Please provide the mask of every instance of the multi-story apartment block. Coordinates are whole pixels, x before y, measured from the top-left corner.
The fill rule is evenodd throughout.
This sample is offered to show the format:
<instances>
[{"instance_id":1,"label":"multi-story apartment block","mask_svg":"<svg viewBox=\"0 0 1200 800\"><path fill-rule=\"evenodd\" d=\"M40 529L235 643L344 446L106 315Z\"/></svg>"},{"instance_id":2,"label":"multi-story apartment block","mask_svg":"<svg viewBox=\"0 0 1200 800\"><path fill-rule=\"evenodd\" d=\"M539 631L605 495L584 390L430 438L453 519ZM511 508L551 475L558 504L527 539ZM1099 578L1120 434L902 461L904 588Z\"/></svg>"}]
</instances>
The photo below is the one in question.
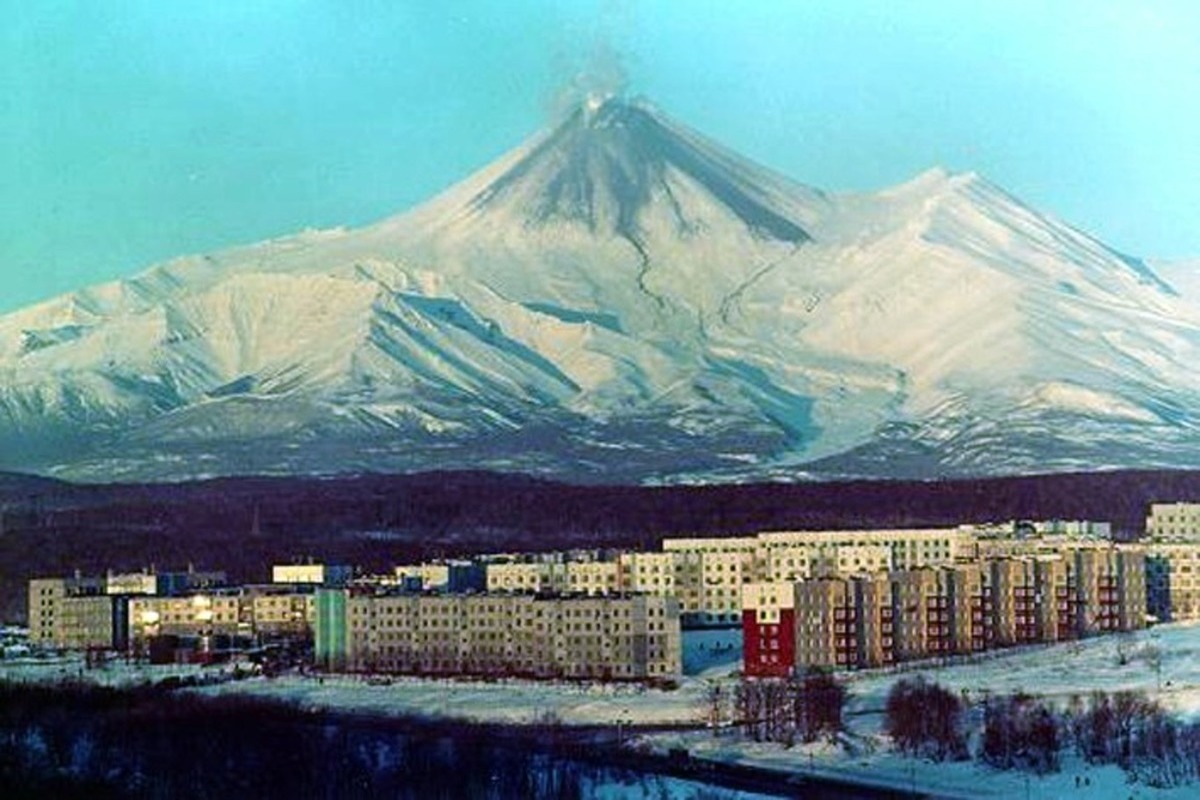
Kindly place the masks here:
<instances>
[{"instance_id":1,"label":"multi-story apartment block","mask_svg":"<svg viewBox=\"0 0 1200 800\"><path fill-rule=\"evenodd\" d=\"M253 631L252 612L250 605L244 602L242 593L238 588L185 596L145 596L131 597L129 601L130 641L139 647L155 637L164 636L252 635Z\"/></svg>"},{"instance_id":2,"label":"multi-story apartment block","mask_svg":"<svg viewBox=\"0 0 1200 800\"><path fill-rule=\"evenodd\" d=\"M858 608L855 590L864 582L865 576L850 578L826 576L815 578L796 584L795 619L796 666L803 667L845 668L859 665L858 644L858 627L870 610Z\"/></svg>"},{"instance_id":3,"label":"multi-story apartment block","mask_svg":"<svg viewBox=\"0 0 1200 800\"><path fill-rule=\"evenodd\" d=\"M699 621L710 624L733 624L741 621L743 587L759 578L754 551L722 552L704 552L700 554L700 570L702 606L699 611L702 617Z\"/></svg>"},{"instance_id":4,"label":"multi-story apartment block","mask_svg":"<svg viewBox=\"0 0 1200 800\"><path fill-rule=\"evenodd\" d=\"M238 637L242 639L273 640L282 639L305 640L312 636L316 612L312 586L306 582L293 584L278 583L225 588L181 596L137 596L129 598L128 611L129 638L132 644L140 647L158 636L194 637L217 636Z\"/></svg>"},{"instance_id":5,"label":"multi-story apartment block","mask_svg":"<svg viewBox=\"0 0 1200 800\"><path fill-rule=\"evenodd\" d=\"M881 569L952 563L974 543L971 531L956 529L840 531L791 531L762 533L744 537L667 539L663 543L664 552L689 561L692 569L677 565L676 584L685 614L693 621L711 624L735 623L740 619L739 606L744 585L761 582L799 580L818 575L844 575Z\"/></svg>"},{"instance_id":6,"label":"multi-story apartment block","mask_svg":"<svg viewBox=\"0 0 1200 800\"><path fill-rule=\"evenodd\" d=\"M984 649L990 639L990 620L987 611L988 591L979 565L923 567L889 573L893 608L894 640L893 654L897 661L962 654Z\"/></svg>"},{"instance_id":7,"label":"multi-story apartment block","mask_svg":"<svg viewBox=\"0 0 1200 800\"><path fill-rule=\"evenodd\" d=\"M315 621L315 595L313 591L306 591L301 587L270 585L244 587L242 602L238 613L245 619L245 606L249 605L249 618L252 633L260 639L282 639L305 640L311 637Z\"/></svg>"},{"instance_id":8,"label":"multi-story apartment block","mask_svg":"<svg viewBox=\"0 0 1200 800\"><path fill-rule=\"evenodd\" d=\"M1139 547L1075 542L1060 553L991 558L953 564L850 575L822 575L799 581L749 585L744 594L744 667L749 675L777 675L812 666L846 668L878 666L900 661L964 654L999 646L1051 641L1139 628L1145 625L1146 592L1144 558ZM794 618L794 633L790 636L771 626L786 613ZM789 645L794 645L794 661L786 660Z\"/></svg>"},{"instance_id":9,"label":"multi-story apartment block","mask_svg":"<svg viewBox=\"0 0 1200 800\"><path fill-rule=\"evenodd\" d=\"M55 646L66 649L79 650L95 648L104 650L123 649L127 641L127 601L124 597L107 595L80 595L63 598L59 611L60 616Z\"/></svg>"},{"instance_id":10,"label":"multi-story apartment block","mask_svg":"<svg viewBox=\"0 0 1200 800\"><path fill-rule=\"evenodd\" d=\"M814 574L813 561L815 556L814 548L806 545L796 545L759 549L757 559L761 567L761 573L756 577L762 581L775 582L793 582L810 578Z\"/></svg>"},{"instance_id":11,"label":"multi-story apartment block","mask_svg":"<svg viewBox=\"0 0 1200 800\"><path fill-rule=\"evenodd\" d=\"M680 674L681 647L678 604L673 598L639 595L429 594L328 590L318 593L316 649L319 664L324 668L405 673L510 675L545 677L620 679L668 678Z\"/></svg>"},{"instance_id":12,"label":"multi-story apartment block","mask_svg":"<svg viewBox=\"0 0 1200 800\"><path fill-rule=\"evenodd\" d=\"M159 572L152 570L120 574L109 571L104 577L85 577L78 574L69 578L34 579L29 583L29 612L32 641L38 645L74 649L93 648L124 649L129 633L128 598L166 595L196 587L224 584L226 575L222 572L198 572L190 568L183 572Z\"/></svg>"},{"instance_id":13,"label":"multi-story apartment block","mask_svg":"<svg viewBox=\"0 0 1200 800\"><path fill-rule=\"evenodd\" d=\"M1149 514L1146 520L1146 536L1152 540L1164 542L1200 542L1200 503L1176 502L1151 504Z\"/></svg>"},{"instance_id":14,"label":"multi-story apartment block","mask_svg":"<svg viewBox=\"0 0 1200 800\"><path fill-rule=\"evenodd\" d=\"M298 584L316 586L343 586L353 578L353 568L347 565L336 565L316 563L277 565L272 566L272 582L279 584Z\"/></svg>"},{"instance_id":15,"label":"multi-story apartment block","mask_svg":"<svg viewBox=\"0 0 1200 800\"><path fill-rule=\"evenodd\" d=\"M1183 542L1149 541L1144 544L1146 556L1147 611L1159 621L1174 621L1200 618L1200 542Z\"/></svg>"},{"instance_id":16,"label":"multi-story apartment block","mask_svg":"<svg viewBox=\"0 0 1200 800\"><path fill-rule=\"evenodd\" d=\"M574 561L566 563L566 577L568 590L575 593L598 594L609 594L618 592L621 587L620 565L615 561Z\"/></svg>"},{"instance_id":17,"label":"multi-story apartment block","mask_svg":"<svg viewBox=\"0 0 1200 800\"><path fill-rule=\"evenodd\" d=\"M1077 606L1075 586L1064 559L1055 555L989 558L983 562L991 592L994 644L1005 646L1072 638L1077 628Z\"/></svg>"},{"instance_id":18,"label":"multi-story apartment block","mask_svg":"<svg viewBox=\"0 0 1200 800\"><path fill-rule=\"evenodd\" d=\"M420 564L396 566L394 570L395 582L417 591L447 591L452 592L483 591L486 587L486 569L484 564L472 560L458 559L457 560L426 562Z\"/></svg>"},{"instance_id":19,"label":"multi-story apartment block","mask_svg":"<svg viewBox=\"0 0 1200 800\"><path fill-rule=\"evenodd\" d=\"M694 563L695 568L690 572L695 575L692 595L685 598L676 582L677 577L683 577L685 571L680 568L685 561L672 552L623 552L618 557L618 583L623 591L652 594L658 596L674 595L679 596L682 604L686 606L690 600L699 609L699 583L698 558Z\"/></svg>"},{"instance_id":20,"label":"multi-story apartment block","mask_svg":"<svg viewBox=\"0 0 1200 800\"><path fill-rule=\"evenodd\" d=\"M893 599L893 585L886 572L848 576L823 576L796 584L796 667L851 668L882 666L893 662L895 646L895 613Z\"/></svg>"},{"instance_id":21,"label":"multi-story apartment block","mask_svg":"<svg viewBox=\"0 0 1200 800\"><path fill-rule=\"evenodd\" d=\"M882 544L855 545L843 544L817 547L811 560L810 576L839 576L884 571L892 569L892 547Z\"/></svg>"},{"instance_id":22,"label":"multi-story apartment block","mask_svg":"<svg viewBox=\"0 0 1200 800\"><path fill-rule=\"evenodd\" d=\"M490 562L486 564L486 591L491 592L519 592L536 593L563 592L569 589L566 563L543 560L531 561Z\"/></svg>"},{"instance_id":23,"label":"multi-story apartment block","mask_svg":"<svg viewBox=\"0 0 1200 800\"><path fill-rule=\"evenodd\" d=\"M897 569L907 569L919 566L953 563L958 558L969 553L976 537L971 530L960 528L942 528L938 529L898 529L831 531L794 531L759 533L756 538L759 546L767 550L799 546L816 547L884 547L890 549L890 565ZM870 551L862 551L860 558Z\"/></svg>"},{"instance_id":24,"label":"multi-story apartment block","mask_svg":"<svg viewBox=\"0 0 1200 800\"><path fill-rule=\"evenodd\" d=\"M795 618L796 596L799 585L795 580L748 583L743 586L742 617L744 674L759 677L788 675L796 663L796 622Z\"/></svg>"},{"instance_id":25,"label":"multi-story apartment block","mask_svg":"<svg viewBox=\"0 0 1200 800\"><path fill-rule=\"evenodd\" d=\"M1068 567L1075 579L1079 612L1076 620L1079 635L1139 629L1145 627L1147 610L1146 575L1146 556L1143 547L1134 545L1076 546L1063 552L1069 563Z\"/></svg>"},{"instance_id":26,"label":"multi-story apartment block","mask_svg":"<svg viewBox=\"0 0 1200 800\"><path fill-rule=\"evenodd\" d=\"M31 644L36 646L65 648L80 635L66 628L66 620L63 614L63 604L69 598L103 595L104 589L103 579L94 577L86 577L76 573L73 577L32 579L29 583L28 594L28 613Z\"/></svg>"}]
</instances>

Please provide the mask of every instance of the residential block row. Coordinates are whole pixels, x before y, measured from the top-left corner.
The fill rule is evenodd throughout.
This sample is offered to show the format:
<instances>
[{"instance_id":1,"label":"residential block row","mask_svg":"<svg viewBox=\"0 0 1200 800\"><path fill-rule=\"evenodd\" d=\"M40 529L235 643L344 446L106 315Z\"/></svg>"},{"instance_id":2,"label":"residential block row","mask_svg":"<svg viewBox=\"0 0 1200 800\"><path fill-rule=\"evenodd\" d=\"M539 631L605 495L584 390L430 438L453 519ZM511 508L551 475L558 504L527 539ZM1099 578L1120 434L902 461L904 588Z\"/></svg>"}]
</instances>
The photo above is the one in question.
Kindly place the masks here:
<instances>
[{"instance_id":1,"label":"residential block row","mask_svg":"<svg viewBox=\"0 0 1200 800\"><path fill-rule=\"evenodd\" d=\"M743 669L749 675L780 676L806 667L859 668L886 666L905 661L975 653L999 647L1066 640L1145 627L1147 616L1145 554L1139 547L1074 543L1053 554L992 556L951 564L845 575L827 575L803 581L748 584L743 591Z\"/></svg>"},{"instance_id":2,"label":"residential block row","mask_svg":"<svg viewBox=\"0 0 1200 800\"><path fill-rule=\"evenodd\" d=\"M680 630L690 626L742 626L746 672L777 675L803 666L864 667L1031 642L1055 641L1139 627L1149 621L1200 616L1200 505L1152 506L1146 529L1153 534L1138 544L1114 544L1108 524L1091 522L1011 523L920 529L764 532L748 536L667 538L655 552L583 550L549 553L501 554L397 566L386 576L354 576L349 567L317 564L276 565L269 584L227 587L224 574L189 571L39 579L29 584L30 638L36 646L144 651L166 639L315 642L315 660L324 668L438 674L462 673L631 679L668 677L680 671Z\"/></svg>"},{"instance_id":3,"label":"residential block row","mask_svg":"<svg viewBox=\"0 0 1200 800\"><path fill-rule=\"evenodd\" d=\"M681 633L678 603L674 598L643 595L558 595L519 593L445 594L415 593L370 587L318 591L314 656L317 666L334 671L524 676L543 678L586 678L612 680L668 679L681 673Z\"/></svg>"}]
</instances>

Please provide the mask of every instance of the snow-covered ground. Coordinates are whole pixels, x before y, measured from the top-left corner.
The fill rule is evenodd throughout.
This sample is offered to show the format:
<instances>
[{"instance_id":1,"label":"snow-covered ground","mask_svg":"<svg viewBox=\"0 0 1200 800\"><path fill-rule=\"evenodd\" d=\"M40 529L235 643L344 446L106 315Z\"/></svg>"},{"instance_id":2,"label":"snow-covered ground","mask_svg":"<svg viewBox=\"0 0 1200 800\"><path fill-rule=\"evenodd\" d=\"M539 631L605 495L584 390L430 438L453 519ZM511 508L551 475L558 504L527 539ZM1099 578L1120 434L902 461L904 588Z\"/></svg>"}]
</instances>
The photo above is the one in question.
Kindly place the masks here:
<instances>
[{"instance_id":1,"label":"snow-covered ground","mask_svg":"<svg viewBox=\"0 0 1200 800\"><path fill-rule=\"evenodd\" d=\"M977 663L906 670L904 674L920 673L955 691L967 690L976 700L984 690L997 695L1019 691L1059 699L1097 689L1110 692L1125 689L1144 690L1174 713L1190 718L1200 715L1200 623L1181 623L1161 626L1131 634L1095 638L1079 642L995 652ZM848 684L854 710L881 708L887 692L900 675L866 671L849 677ZM1161 654L1160 669L1154 670L1153 652Z\"/></svg>"},{"instance_id":2,"label":"snow-covered ground","mask_svg":"<svg viewBox=\"0 0 1200 800\"><path fill-rule=\"evenodd\" d=\"M1115 767L1093 767L1064 752L1062 772L1044 777L996 771L973 762L936 764L894 754L881 732L883 699L895 681L918 673L956 691L966 690L972 703L981 702L985 690L997 695L1021 690L1056 700L1094 690L1144 689L1174 713L1187 718L1200 717L1200 623L1165 625L1133 634L993 653L973 664L908 666L902 671L867 671L845 676L850 694L844 747L823 743L786 749L782 745L749 743L727 730L717 736L703 728L688 732L645 734L636 744L661 751L683 745L696 757L886 785L940 795L967 797L1118 797L1192 798L1200 795L1200 786L1164 791L1127 783L1125 773ZM709 631L687 635L685 661L692 673L673 691L634 686L520 681L429 680L414 678L367 679L355 676L291 675L214 684L199 691L275 697L304 707L514 723L553 719L568 725L630 726L700 723L705 717L707 688L714 683L733 682L740 663L735 631ZM213 668L136 666L114 663L101 670L86 670L79 658L42 662L24 660L0 661L0 680L45 681L80 678L113 685L126 685L173 675L206 674ZM1153 669L1152 649L1161 653L1160 669Z\"/></svg>"},{"instance_id":3,"label":"snow-covered ground","mask_svg":"<svg viewBox=\"0 0 1200 800\"><path fill-rule=\"evenodd\" d=\"M1192 798L1200 796L1200 786L1161 790L1127 782L1127 775L1116 766L1095 767L1064 751L1061 772L1043 777L995 770L974 762L937 763L904 757L891 751L882 730L884 700L892 685L901 678L920 674L956 691L966 690L973 703L981 701L985 690L995 695L1023 691L1058 701L1099 688L1109 692L1126 689L1143 690L1174 713L1189 718L1200 716L1200 623L1165 625L1135 634L1098 638L1076 643L998 651L975 663L950 666L922 665L895 672L869 671L847 676L849 747L820 743L788 749L776 744L756 744L731 735L714 736L708 731L647 736L641 743L658 750L685 745L695 757L808 773L957 797L1104 798ZM1160 669L1154 670L1152 652L1161 654Z\"/></svg>"},{"instance_id":4,"label":"snow-covered ground","mask_svg":"<svg viewBox=\"0 0 1200 800\"><path fill-rule=\"evenodd\" d=\"M81 654L55 656L0 659L0 682L38 684L69 682L82 682L115 687L128 687L156 683L167 678L207 678L215 681L229 677L236 669L249 673L254 666L230 664L206 666L191 664L156 665L132 663L119 659L109 661L101 667L89 668Z\"/></svg>"}]
</instances>

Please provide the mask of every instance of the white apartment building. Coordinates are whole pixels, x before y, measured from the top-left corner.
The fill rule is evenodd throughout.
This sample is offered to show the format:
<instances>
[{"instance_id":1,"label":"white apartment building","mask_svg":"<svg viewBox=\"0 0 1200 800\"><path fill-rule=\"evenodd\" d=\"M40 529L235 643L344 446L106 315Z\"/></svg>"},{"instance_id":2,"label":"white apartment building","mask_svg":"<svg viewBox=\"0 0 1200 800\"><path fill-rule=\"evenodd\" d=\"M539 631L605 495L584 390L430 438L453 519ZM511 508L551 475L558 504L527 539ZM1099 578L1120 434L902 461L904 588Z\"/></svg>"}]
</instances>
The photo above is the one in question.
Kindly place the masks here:
<instances>
[{"instance_id":1,"label":"white apartment building","mask_svg":"<svg viewBox=\"0 0 1200 800\"><path fill-rule=\"evenodd\" d=\"M248 611L243 617L240 591L217 593L206 593L180 597L168 596L137 596L129 600L129 615L130 639L135 642L144 642L154 637L166 635L189 636L214 634L235 635L239 633L250 634L253 629Z\"/></svg>"},{"instance_id":2,"label":"white apartment building","mask_svg":"<svg viewBox=\"0 0 1200 800\"><path fill-rule=\"evenodd\" d=\"M793 531L771 532L742 537L665 539L663 543L663 552L690 559L697 565L689 572L677 567L676 587L680 590L683 612L697 615L701 622L718 624L739 622L743 587L747 584L765 581L801 580L818 575L866 573L881 570L953 563L956 558L970 553L975 537L969 530L951 529L907 529L852 531ZM683 595L691 589L692 596Z\"/></svg>"},{"instance_id":3,"label":"white apartment building","mask_svg":"<svg viewBox=\"0 0 1200 800\"><path fill-rule=\"evenodd\" d=\"M1151 504L1149 514L1146 520L1146 534L1148 538L1157 541L1200 542L1200 503L1176 502Z\"/></svg>"},{"instance_id":4,"label":"white apartment building","mask_svg":"<svg viewBox=\"0 0 1200 800\"><path fill-rule=\"evenodd\" d=\"M304 564L274 565L272 569L272 583L301 584L317 586L337 586L344 585L352 578L353 570L350 566L314 563Z\"/></svg>"},{"instance_id":5,"label":"white apartment building","mask_svg":"<svg viewBox=\"0 0 1200 800\"><path fill-rule=\"evenodd\" d=\"M759 546L769 553L775 550L801 546L818 549L830 547L847 548L886 548L891 551L890 560L893 568L900 569L951 563L958 558L969 554L975 539L974 533L968 529L954 528L935 528L931 529L888 529L832 531L788 531L760 533L755 537ZM877 562L879 558L877 550L861 550L856 556ZM852 560L856 557L852 550L847 555Z\"/></svg>"},{"instance_id":6,"label":"white apartment building","mask_svg":"<svg viewBox=\"0 0 1200 800\"><path fill-rule=\"evenodd\" d=\"M132 573L119 573L108 572L105 579L105 593L112 595L154 595L159 593L159 578L154 572L146 570Z\"/></svg>"},{"instance_id":7,"label":"white apartment building","mask_svg":"<svg viewBox=\"0 0 1200 800\"><path fill-rule=\"evenodd\" d=\"M806 577L843 576L892 570L893 548L884 544L866 544L864 545L834 545L815 548L815 554L812 558L810 572Z\"/></svg>"},{"instance_id":8,"label":"white apartment building","mask_svg":"<svg viewBox=\"0 0 1200 800\"><path fill-rule=\"evenodd\" d=\"M491 592L548 593L566 592L570 588L566 563L543 560L533 561L492 562L486 563L486 591Z\"/></svg>"},{"instance_id":9,"label":"white apartment building","mask_svg":"<svg viewBox=\"0 0 1200 800\"><path fill-rule=\"evenodd\" d=\"M28 593L28 611L30 642L36 646L57 647L71 647L73 637L64 627L67 620L64 616L64 602L69 598L99 595L103 594L103 581L99 578L76 575L72 577L34 579L29 582Z\"/></svg>"},{"instance_id":10,"label":"white apartment building","mask_svg":"<svg viewBox=\"0 0 1200 800\"><path fill-rule=\"evenodd\" d=\"M595 595L602 594L612 594L621 590L619 562L613 561L573 561L566 564L566 578L568 591Z\"/></svg>"},{"instance_id":11,"label":"white apartment building","mask_svg":"<svg viewBox=\"0 0 1200 800\"><path fill-rule=\"evenodd\" d=\"M375 593L346 591L341 619L327 619L319 614L317 637L330 667L355 671L442 674L519 675L550 678L667 679L681 674L681 645L678 605L674 599L638 595L557 596L521 594L453 594ZM317 601L337 607L325 595Z\"/></svg>"},{"instance_id":12,"label":"white apartment building","mask_svg":"<svg viewBox=\"0 0 1200 800\"><path fill-rule=\"evenodd\" d=\"M1200 542L1160 541L1150 541L1143 544L1146 555L1146 583L1148 612L1161 621L1200 619Z\"/></svg>"},{"instance_id":13,"label":"white apartment building","mask_svg":"<svg viewBox=\"0 0 1200 800\"><path fill-rule=\"evenodd\" d=\"M431 590L443 588L450 582L450 567L447 563L427 562L426 563L395 566L393 573L397 583L409 580L418 581L422 590Z\"/></svg>"},{"instance_id":14,"label":"white apartment building","mask_svg":"<svg viewBox=\"0 0 1200 800\"><path fill-rule=\"evenodd\" d=\"M680 562L675 553L665 552L624 552L618 557L619 575L619 582L622 588L627 591L647 593L660 596L678 594L676 583L678 568Z\"/></svg>"}]
</instances>

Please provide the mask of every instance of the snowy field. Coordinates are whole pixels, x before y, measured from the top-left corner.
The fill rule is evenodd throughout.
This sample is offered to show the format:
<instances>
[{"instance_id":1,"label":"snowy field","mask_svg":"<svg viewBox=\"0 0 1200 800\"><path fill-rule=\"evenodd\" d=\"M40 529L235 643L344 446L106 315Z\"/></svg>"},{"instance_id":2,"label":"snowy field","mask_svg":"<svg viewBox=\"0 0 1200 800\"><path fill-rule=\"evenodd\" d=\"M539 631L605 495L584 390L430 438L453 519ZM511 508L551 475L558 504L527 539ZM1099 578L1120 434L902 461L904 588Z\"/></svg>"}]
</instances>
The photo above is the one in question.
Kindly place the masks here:
<instances>
[{"instance_id":1,"label":"snowy field","mask_svg":"<svg viewBox=\"0 0 1200 800\"><path fill-rule=\"evenodd\" d=\"M1000 771L973 762L940 763L904 757L892 752L882 732L882 710L887 693L897 680L919 674L956 691L967 690L977 720L984 693L1001 694L1023 691L1063 703L1070 695L1100 689L1110 692L1126 689L1143 690L1179 717L1200 718L1200 623L1166 625L1129 635L1096 638L1084 642L999 651L975 663L943 667L927 664L897 672L868 671L847 676L849 733L840 747L825 742L788 749L780 745L748 742L734 736L703 731L645 736L639 744L661 751L683 745L696 757L846 779L949 797L1040 798L1162 798L1171 800L1200 797L1200 785L1161 790L1127 782L1127 775L1116 766L1095 767L1064 751L1061 772L1043 777Z\"/></svg>"},{"instance_id":2,"label":"snowy field","mask_svg":"<svg viewBox=\"0 0 1200 800\"><path fill-rule=\"evenodd\" d=\"M1175 714L1190 718L1200 716L1200 623L1181 623L1161 626L1131 634L1102 637L1079 642L993 652L978 663L907 670L903 675L920 674L958 692L965 690L977 700L984 691L1000 695L1020 691L1063 701L1072 694L1099 689L1109 692L1128 689L1143 690ZM847 685L852 697L852 709L882 708L883 698L899 675L871 672L850 675ZM1156 651L1160 656L1159 670L1154 668Z\"/></svg>"},{"instance_id":3,"label":"snowy field","mask_svg":"<svg viewBox=\"0 0 1200 800\"><path fill-rule=\"evenodd\" d=\"M186 678L224 680L240 669L247 672L253 669L252 665L227 664L207 666L193 664L173 665L157 665L128 663L121 659L113 660L98 668L87 668L83 655L72 654L60 656L11 658L0 660L0 682L17 683L39 683L82 682L115 687L130 687L156 683L168 678Z\"/></svg>"},{"instance_id":4,"label":"snowy field","mask_svg":"<svg viewBox=\"0 0 1200 800\"><path fill-rule=\"evenodd\" d=\"M414 678L367 679L356 676L290 675L220 683L198 690L208 693L234 693L277 698L308 708L452 718L472 721L520 723L553 720L563 723L622 726L696 724L697 731L645 734L634 743L660 752L682 744L696 757L860 781L952 797L1037 797L1192 798L1200 796L1200 786L1164 791L1127 783L1125 773L1113 766L1093 767L1064 752L1062 772L1042 778L995 770L972 763L939 764L895 755L881 732L883 700L896 680L920 674L957 692L965 690L977 716L984 693L1003 694L1020 690L1058 701L1093 690L1142 689L1174 713L1190 719L1200 718L1200 624L1171 624L1133 634L1092 639L1083 642L1000 651L971 664L907 666L903 671L866 671L845 676L850 696L847 709L848 732L839 746L823 743L786 749L782 745L749 743L725 730L718 736L700 726L706 711L705 695L710 684L735 681L740 662L740 641L736 631L689 632L684 659L690 674L672 691L627 685L520 681L430 680ZM220 668L135 666L118 662L98 670L86 670L79 658L48 662L0 661L0 680L48 682L78 678L111 685L128 685L175 676L212 674Z\"/></svg>"}]
</instances>

